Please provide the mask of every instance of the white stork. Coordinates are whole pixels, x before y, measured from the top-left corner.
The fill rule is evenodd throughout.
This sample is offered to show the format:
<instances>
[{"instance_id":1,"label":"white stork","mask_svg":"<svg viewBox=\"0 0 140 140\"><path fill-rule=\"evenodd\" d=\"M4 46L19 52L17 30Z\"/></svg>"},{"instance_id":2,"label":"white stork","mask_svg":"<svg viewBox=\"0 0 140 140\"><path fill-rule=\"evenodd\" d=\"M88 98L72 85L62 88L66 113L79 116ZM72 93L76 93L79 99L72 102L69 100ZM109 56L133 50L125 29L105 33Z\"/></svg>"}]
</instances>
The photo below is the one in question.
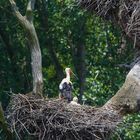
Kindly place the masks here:
<instances>
[{"instance_id":1,"label":"white stork","mask_svg":"<svg viewBox=\"0 0 140 140\"><path fill-rule=\"evenodd\" d=\"M66 68L65 70L66 74L66 78L63 79L59 85L59 88L60 92L59 97L62 98L66 99L68 102L69 104L72 100L72 82L70 80L71 73L72 75L73 73L70 68Z\"/></svg>"}]
</instances>

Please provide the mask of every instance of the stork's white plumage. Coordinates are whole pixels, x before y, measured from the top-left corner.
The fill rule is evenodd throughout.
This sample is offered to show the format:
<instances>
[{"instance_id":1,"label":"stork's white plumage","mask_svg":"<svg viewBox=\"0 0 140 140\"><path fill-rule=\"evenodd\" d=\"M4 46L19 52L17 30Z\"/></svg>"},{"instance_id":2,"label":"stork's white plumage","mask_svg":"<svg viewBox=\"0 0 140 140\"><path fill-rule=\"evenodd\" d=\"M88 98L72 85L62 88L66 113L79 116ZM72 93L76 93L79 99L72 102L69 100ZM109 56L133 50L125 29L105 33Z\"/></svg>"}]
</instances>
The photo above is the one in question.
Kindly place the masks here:
<instances>
[{"instance_id":1,"label":"stork's white plumage","mask_svg":"<svg viewBox=\"0 0 140 140\"><path fill-rule=\"evenodd\" d=\"M81 106L80 105L78 102L78 98L76 97L74 97L72 101L71 100L70 104L75 105Z\"/></svg>"},{"instance_id":2,"label":"stork's white plumage","mask_svg":"<svg viewBox=\"0 0 140 140\"><path fill-rule=\"evenodd\" d=\"M70 68L66 68L65 70L66 74L66 78L64 78L61 82L59 86L60 94L60 96L58 97L66 99L68 102L72 101L72 82L70 80L70 76L72 72Z\"/></svg>"}]
</instances>

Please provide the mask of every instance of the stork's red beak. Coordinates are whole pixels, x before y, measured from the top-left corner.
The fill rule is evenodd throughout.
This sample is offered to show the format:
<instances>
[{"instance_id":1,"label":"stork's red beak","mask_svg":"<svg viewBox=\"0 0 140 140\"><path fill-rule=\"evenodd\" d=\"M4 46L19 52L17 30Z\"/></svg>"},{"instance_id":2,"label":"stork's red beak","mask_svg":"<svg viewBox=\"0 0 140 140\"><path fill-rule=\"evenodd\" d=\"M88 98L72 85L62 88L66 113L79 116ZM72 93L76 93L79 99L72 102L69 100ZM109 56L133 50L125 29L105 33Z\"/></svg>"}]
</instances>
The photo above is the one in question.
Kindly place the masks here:
<instances>
[{"instance_id":1,"label":"stork's red beak","mask_svg":"<svg viewBox=\"0 0 140 140\"><path fill-rule=\"evenodd\" d=\"M70 75L74 75L78 80L78 78L74 72L70 69L70 73L69 71Z\"/></svg>"},{"instance_id":2,"label":"stork's red beak","mask_svg":"<svg viewBox=\"0 0 140 140\"><path fill-rule=\"evenodd\" d=\"M73 74L73 73L71 69L69 71L70 76L71 75Z\"/></svg>"}]
</instances>

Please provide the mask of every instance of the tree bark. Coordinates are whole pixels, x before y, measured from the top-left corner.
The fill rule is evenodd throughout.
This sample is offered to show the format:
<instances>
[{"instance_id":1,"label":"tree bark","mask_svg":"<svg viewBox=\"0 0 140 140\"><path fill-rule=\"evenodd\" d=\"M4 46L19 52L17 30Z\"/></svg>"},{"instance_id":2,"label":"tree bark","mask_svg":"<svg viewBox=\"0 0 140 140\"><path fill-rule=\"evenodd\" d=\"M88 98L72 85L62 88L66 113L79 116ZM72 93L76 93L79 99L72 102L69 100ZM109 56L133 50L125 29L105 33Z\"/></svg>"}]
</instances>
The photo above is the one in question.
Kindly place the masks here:
<instances>
[{"instance_id":1,"label":"tree bark","mask_svg":"<svg viewBox=\"0 0 140 140\"><path fill-rule=\"evenodd\" d=\"M134 66L128 74L126 78L125 82L118 92L117 91L116 95L111 98L104 106L104 107L109 109L111 108L118 111L123 115L130 113L136 112L140 111L140 60L138 63L134 65Z\"/></svg>"},{"instance_id":2,"label":"tree bark","mask_svg":"<svg viewBox=\"0 0 140 140\"><path fill-rule=\"evenodd\" d=\"M85 75L86 71L85 60L85 48L84 44L80 44L82 45L78 44L80 45L77 47L77 54L75 60L76 58L76 62L75 66L78 77L79 83L79 96L78 97L79 101L77 102L82 103L82 97L84 93L85 85Z\"/></svg>"},{"instance_id":3,"label":"tree bark","mask_svg":"<svg viewBox=\"0 0 140 140\"><path fill-rule=\"evenodd\" d=\"M33 20L33 13L35 2L35 0L29 0L28 3L27 7L26 14L25 16L22 16L18 9L14 0L9 0L11 4L13 11L19 22L20 23L27 33L27 37L31 53L31 65L32 69L33 83L33 93L36 94L43 96L42 95L43 88L43 84L42 67L42 63L41 52L39 43L36 31L34 27Z\"/></svg>"},{"instance_id":4,"label":"tree bark","mask_svg":"<svg viewBox=\"0 0 140 140\"><path fill-rule=\"evenodd\" d=\"M113 1L114 0L109 1L105 0L106 1L99 0L95 0L94 2L86 0L78 0L79 4L90 11L94 12L99 16L103 18L103 19L110 20L115 24L120 26L127 37L130 38L134 45L137 49L137 55L138 53L139 54L140 46L140 31L139 33L140 28L139 24L140 16L139 17L140 9L140 1L123 0ZM133 67L127 76L125 82L122 87L116 94L116 95L111 98L103 107L109 110L112 108L112 110L118 111L122 114L128 114L126 113L136 112L140 111L140 56L138 55L137 56L132 64L131 62L130 68L132 65ZM124 40L124 46L126 42Z\"/></svg>"},{"instance_id":5,"label":"tree bark","mask_svg":"<svg viewBox=\"0 0 140 140\"><path fill-rule=\"evenodd\" d=\"M86 70L85 58L86 54L85 45L85 39L84 37L86 33L85 25L86 23L86 19L85 16L82 20L81 24L80 22L80 27L78 27L80 31L79 36L79 37L76 42L73 42L72 33L68 34L68 43L70 47L71 45L71 51L73 63L76 71L76 73L78 77L79 88L78 97L78 102L81 103L82 103L82 97L84 93L85 87Z\"/></svg>"}]
</instances>

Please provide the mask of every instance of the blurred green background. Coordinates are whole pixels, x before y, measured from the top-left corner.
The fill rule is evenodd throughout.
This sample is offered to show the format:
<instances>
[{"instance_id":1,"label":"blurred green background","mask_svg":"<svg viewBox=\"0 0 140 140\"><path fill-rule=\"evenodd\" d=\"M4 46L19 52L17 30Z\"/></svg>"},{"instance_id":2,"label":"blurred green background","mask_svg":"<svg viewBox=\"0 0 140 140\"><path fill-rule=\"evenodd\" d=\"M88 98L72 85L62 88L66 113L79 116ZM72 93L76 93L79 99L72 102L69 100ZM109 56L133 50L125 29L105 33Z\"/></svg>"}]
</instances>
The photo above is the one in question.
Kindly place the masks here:
<instances>
[{"instance_id":1,"label":"blurred green background","mask_svg":"<svg viewBox=\"0 0 140 140\"><path fill-rule=\"evenodd\" d=\"M129 70L118 65L132 62L134 53L133 44L126 39L122 33L119 27L115 26L111 22L102 20L93 13L90 13L81 8L70 0L37 0L36 2L34 14L34 23L38 36L42 52L44 88L44 96L53 97L57 97L59 93L58 86L64 75L64 69L70 66L79 79L72 77L71 81L72 81L74 87L73 94L74 96L78 96L81 103L93 106L101 106L115 94L122 85ZM9 2L4 0L0 0L0 100L5 110L12 93L29 93L32 89L32 79L30 61L30 55L29 44L27 43L26 34L14 16L13 16ZM119 126L117 131L114 135L112 139L131 140L140 140L140 114L135 114L133 115L129 115L124 118L124 124ZM27 0L18 0L17 4L21 13L24 14L27 6ZM127 41L126 42L123 47L123 40ZM2 130L1 133L1 139L5 139L2 136Z\"/></svg>"}]
</instances>

